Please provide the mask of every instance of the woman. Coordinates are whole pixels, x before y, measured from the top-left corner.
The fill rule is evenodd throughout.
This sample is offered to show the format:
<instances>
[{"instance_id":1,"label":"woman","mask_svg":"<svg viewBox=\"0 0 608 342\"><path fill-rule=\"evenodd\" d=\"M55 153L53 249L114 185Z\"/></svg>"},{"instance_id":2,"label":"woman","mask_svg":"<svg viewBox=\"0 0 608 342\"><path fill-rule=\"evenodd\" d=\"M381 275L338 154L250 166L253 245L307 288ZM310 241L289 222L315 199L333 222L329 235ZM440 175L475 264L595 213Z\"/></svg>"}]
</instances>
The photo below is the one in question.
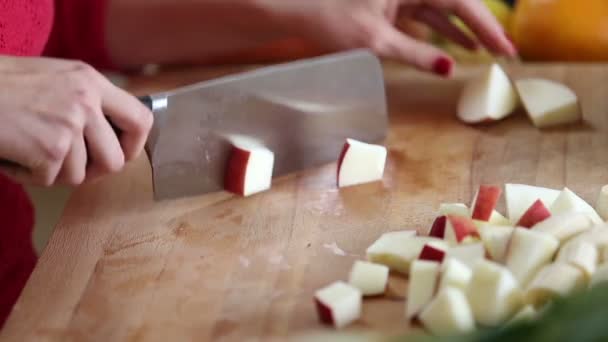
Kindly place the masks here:
<instances>
[{"instance_id":1,"label":"woman","mask_svg":"<svg viewBox=\"0 0 608 342\"><path fill-rule=\"evenodd\" d=\"M476 0L208 0L192 1L158 0L153 2L133 0L0 0L0 161L0 167L5 175L0 175L0 325L4 322L37 260L31 244L33 209L19 181L50 186L57 184L77 185L123 168L124 164L140 155L152 122L152 114L132 96L113 85L95 69L131 70L148 63L168 64L221 60L274 42L295 39L319 52L368 47L381 56L410 64L420 69L448 77L454 62L440 50L409 36L397 27L397 22L406 19L422 22L467 48L476 49L479 42L495 54L514 55L516 51L492 15ZM448 14L458 15L475 33L478 40L472 40L448 20ZM120 138L115 135L110 123L122 130Z\"/></svg>"}]
</instances>

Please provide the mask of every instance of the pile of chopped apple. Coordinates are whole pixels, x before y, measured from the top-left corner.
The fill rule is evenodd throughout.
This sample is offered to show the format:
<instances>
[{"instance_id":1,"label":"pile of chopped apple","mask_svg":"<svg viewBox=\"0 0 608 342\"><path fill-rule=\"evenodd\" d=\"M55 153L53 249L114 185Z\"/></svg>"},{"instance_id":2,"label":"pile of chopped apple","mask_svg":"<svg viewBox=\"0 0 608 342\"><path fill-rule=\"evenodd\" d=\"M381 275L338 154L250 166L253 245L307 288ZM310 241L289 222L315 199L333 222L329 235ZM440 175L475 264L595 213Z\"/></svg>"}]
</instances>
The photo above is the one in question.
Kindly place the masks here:
<instances>
[{"instance_id":1,"label":"pile of chopped apple","mask_svg":"<svg viewBox=\"0 0 608 342\"><path fill-rule=\"evenodd\" d=\"M457 110L457 115L460 120L469 124L493 122L503 119L515 112L518 107L522 105L535 126L541 128L577 122L581 120L582 115L578 99L575 93L565 85L549 80L538 78L528 78L518 79L512 82L505 71L497 64L493 64L489 68L467 82L461 95Z\"/></svg>"},{"instance_id":2,"label":"pile of chopped apple","mask_svg":"<svg viewBox=\"0 0 608 342\"><path fill-rule=\"evenodd\" d=\"M232 148L228 160L224 178L224 190L246 197L270 189L273 175L274 159L274 153L266 147L262 142L252 138L244 136L233 135L228 138ZM348 187L382 180L384 172L387 154L386 147L367 143L351 139L347 139L338 158L337 167L337 187Z\"/></svg>"},{"instance_id":3,"label":"pile of chopped apple","mask_svg":"<svg viewBox=\"0 0 608 342\"><path fill-rule=\"evenodd\" d=\"M608 224L605 210L608 199L608 187L602 188L595 209L570 189L557 190L521 184L506 184L503 188L491 185L481 185L469 206L462 203L445 203L440 205L437 216L426 237L413 230L387 232L380 236L366 251L368 261L356 261L352 268L348 282L336 282L316 292L315 301L321 321L340 328L361 318L364 296L382 296L389 281L391 271L409 277L403 321L417 322L434 335L450 335L468 332L479 327L493 327L521 320L535 319L551 301L608 280ZM506 217L496 210L503 193L505 198Z\"/></svg>"}]
</instances>

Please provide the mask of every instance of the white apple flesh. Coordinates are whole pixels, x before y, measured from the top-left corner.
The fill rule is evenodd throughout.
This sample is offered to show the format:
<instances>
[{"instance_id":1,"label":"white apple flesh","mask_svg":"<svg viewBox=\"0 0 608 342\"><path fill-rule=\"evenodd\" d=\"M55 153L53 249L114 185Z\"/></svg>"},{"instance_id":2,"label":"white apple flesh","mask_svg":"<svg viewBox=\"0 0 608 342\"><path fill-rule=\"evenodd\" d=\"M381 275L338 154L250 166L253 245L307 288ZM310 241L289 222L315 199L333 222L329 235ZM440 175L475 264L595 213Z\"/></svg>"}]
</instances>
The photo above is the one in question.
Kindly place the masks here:
<instances>
[{"instance_id":1,"label":"white apple flesh","mask_svg":"<svg viewBox=\"0 0 608 342\"><path fill-rule=\"evenodd\" d=\"M386 147L362 142L351 139L347 139L338 161L337 180L338 187L344 187L362 184L381 180L383 176L387 153Z\"/></svg>"},{"instance_id":2,"label":"white apple flesh","mask_svg":"<svg viewBox=\"0 0 608 342\"><path fill-rule=\"evenodd\" d=\"M509 226L492 226L488 225L479 230L480 236L483 243L489 256L492 260L500 263L504 262L507 250L514 228Z\"/></svg>"},{"instance_id":3,"label":"white apple flesh","mask_svg":"<svg viewBox=\"0 0 608 342\"><path fill-rule=\"evenodd\" d=\"M522 227L529 228L540 222L544 221L551 216L550 212L545 206L541 200L536 200L530 207L522 216L519 220L516 226Z\"/></svg>"},{"instance_id":4,"label":"white apple flesh","mask_svg":"<svg viewBox=\"0 0 608 342\"><path fill-rule=\"evenodd\" d=\"M463 203L441 203L438 212L439 216L455 215L456 216L470 217L470 212L468 207Z\"/></svg>"},{"instance_id":5,"label":"white apple flesh","mask_svg":"<svg viewBox=\"0 0 608 342\"><path fill-rule=\"evenodd\" d=\"M440 336L453 335L462 334L474 330L475 324L469 304L463 291L459 289L451 287L447 287L438 292L437 296L433 299L421 313L419 317L422 324L427 329L433 334Z\"/></svg>"},{"instance_id":6,"label":"white apple flesh","mask_svg":"<svg viewBox=\"0 0 608 342\"><path fill-rule=\"evenodd\" d=\"M501 188L497 186L487 185L481 185L474 196L471 206L471 218L475 220L485 221L489 221L493 215L494 211L499 199L502 192Z\"/></svg>"},{"instance_id":7,"label":"white apple flesh","mask_svg":"<svg viewBox=\"0 0 608 342\"><path fill-rule=\"evenodd\" d=\"M543 266L551 261L559 246L559 241L552 235L519 227L514 230L507 252L505 263L507 267L513 274L521 286L525 286L538 271Z\"/></svg>"},{"instance_id":8,"label":"white apple flesh","mask_svg":"<svg viewBox=\"0 0 608 342\"><path fill-rule=\"evenodd\" d=\"M593 287L599 284L605 283L608 282L608 263L603 263L597 267L596 271L593 275L590 282L590 287Z\"/></svg>"},{"instance_id":9,"label":"white apple flesh","mask_svg":"<svg viewBox=\"0 0 608 342\"><path fill-rule=\"evenodd\" d=\"M359 319L361 314L362 295L360 290L344 282L338 281L323 288L315 292L314 299L320 321L326 324L332 325L337 328L341 328Z\"/></svg>"},{"instance_id":10,"label":"white apple flesh","mask_svg":"<svg viewBox=\"0 0 608 342\"><path fill-rule=\"evenodd\" d=\"M600 224L604 222L595 210L584 200L569 189L565 187L558 197L551 206L550 210L552 214L557 214L565 212L579 212L587 214L594 224Z\"/></svg>"},{"instance_id":11,"label":"white apple flesh","mask_svg":"<svg viewBox=\"0 0 608 342\"><path fill-rule=\"evenodd\" d=\"M465 85L460 97L457 109L457 116L462 121L469 124L489 122L500 120L512 113L519 104L519 100L515 89L507 75L501 67L497 64L493 64L480 75L468 81Z\"/></svg>"},{"instance_id":12,"label":"white apple flesh","mask_svg":"<svg viewBox=\"0 0 608 342\"><path fill-rule=\"evenodd\" d=\"M507 211L507 215L512 224L516 224L520 220L521 216L525 213L536 200L540 199L547 208L550 208L553 203L560 194L560 191L552 189L521 184L505 184L505 195Z\"/></svg>"},{"instance_id":13,"label":"white apple flesh","mask_svg":"<svg viewBox=\"0 0 608 342\"><path fill-rule=\"evenodd\" d=\"M606 185L601 188L596 204L596 210L601 217L604 221L608 221L608 185Z\"/></svg>"},{"instance_id":14,"label":"white apple flesh","mask_svg":"<svg viewBox=\"0 0 608 342\"><path fill-rule=\"evenodd\" d=\"M366 251L367 259L372 262L388 266L392 270L407 275L409 272L410 263L418 257L423 248L427 243L432 242L439 246L444 245L447 249L447 244L443 240L432 237L415 236L416 231L403 231L399 232L393 232L385 233L372 244Z\"/></svg>"},{"instance_id":15,"label":"white apple flesh","mask_svg":"<svg viewBox=\"0 0 608 342\"><path fill-rule=\"evenodd\" d=\"M453 258L447 258L441 266L441 270L439 284L439 290L448 287L453 287L458 288L464 291L466 290L470 282L472 275L472 269L462 262L457 259Z\"/></svg>"},{"instance_id":16,"label":"white apple flesh","mask_svg":"<svg viewBox=\"0 0 608 342\"><path fill-rule=\"evenodd\" d=\"M364 296L371 296L383 294L387 286L389 274L389 269L387 266L358 260L354 264L349 275L349 284L359 289Z\"/></svg>"},{"instance_id":17,"label":"white apple flesh","mask_svg":"<svg viewBox=\"0 0 608 342\"><path fill-rule=\"evenodd\" d=\"M487 326L496 326L508 320L522 305L522 292L517 281L509 270L500 264L490 261L484 260L478 262L473 270L473 275L467 291L467 296L476 321L481 324Z\"/></svg>"},{"instance_id":18,"label":"white apple flesh","mask_svg":"<svg viewBox=\"0 0 608 342\"><path fill-rule=\"evenodd\" d=\"M457 244L463 242L464 239L468 237L477 238L479 237L476 227L472 220L466 217L453 215L439 216L434 222L429 234L431 236L439 238L442 238L451 244Z\"/></svg>"},{"instance_id":19,"label":"white apple flesh","mask_svg":"<svg viewBox=\"0 0 608 342\"><path fill-rule=\"evenodd\" d=\"M534 78L516 80L515 84L518 94L530 118L535 126L540 128L581 121L581 115L580 108L576 94L570 89L562 84L549 80Z\"/></svg>"},{"instance_id":20,"label":"white apple flesh","mask_svg":"<svg viewBox=\"0 0 608 342\"><path fill-rule=\"evenodd\" d=\"M255 140L242 137L233 137L231 141L233 145L228 161L224 178L224 187L227 191L244 196L248 196L270 189L272 180L274 161L274 153Z\"/></svg>"},{"instance_id":21,"label":"white apple flesh","mask_svg":"<svg viewBox=\"0 0 608 342\"><path fill-rule=\"evenodd\" d=\"M594 272L595 272L598 261L598 251L595 245L589 242L582 240L573 240L565 243L560 249L556 258L556 262L566 263L578 268L583 272L587 279L590 279Z\"/></svg>"},{"instance_id":22,"label":"white apple flesh","mask_svg":"<svg viewBox=\"0 0 608 342\"><path fill-rule=\"evenodd\" d=\"M583 272L579 269L566 263L556 262L545 266L541 268L529 285L527 289L525 299L527 303L539 306L546 303L550 300L556 297L563 297L585 288L586 282Z\"/></svg>"},{"instance_id":23,"label":"white apple flesh","mask_svg":"<svg viewBox=\"0 0 608 342\"><path fill-rule=\"evenodd\" d=\"M538 223L531 228L532 230L550 234L559 239L561 243L573 237L590 229L593 224L588 215L582 213L570 212L566 212L564 213L556 214L543 221Z\"/></svg>"},{"instance_id":24,"label":"white apple flesh","mask_svg":"<svg viewBox=\"0 0 608 342\"><path fill-rule=\"evenodd\" d=\"M508 325L532 321L536 319L538 314L538 313L534 306L529 304L527 305L526 305L522 308L508 321Z\"/></svg>"},{"instance_id":25,"label":"white apple flesh","mask_svg":"<svg viewBox=\"0 0 608 342\"><path fill-rule=\"evenodd\" d=\"M460 261L472 269L475 265L477 261L485 259L486 252L483 243L480 242L476 243L459 245L451 247L447 251L446 258L454 258Z\"/></svg>"},{"instance_id":26,"label":"white apple flesh","mask_svg":"<svg viewBox=\"0 0 608 342\"><path fill-rule=\"evenodd\" d=\"M433 261L417 260L412 263L408 287L406 305L406 318L409 320L414 319L433 297L436 291L438 284L440 269L440 264Z\"/></svg>"}]
</instances>

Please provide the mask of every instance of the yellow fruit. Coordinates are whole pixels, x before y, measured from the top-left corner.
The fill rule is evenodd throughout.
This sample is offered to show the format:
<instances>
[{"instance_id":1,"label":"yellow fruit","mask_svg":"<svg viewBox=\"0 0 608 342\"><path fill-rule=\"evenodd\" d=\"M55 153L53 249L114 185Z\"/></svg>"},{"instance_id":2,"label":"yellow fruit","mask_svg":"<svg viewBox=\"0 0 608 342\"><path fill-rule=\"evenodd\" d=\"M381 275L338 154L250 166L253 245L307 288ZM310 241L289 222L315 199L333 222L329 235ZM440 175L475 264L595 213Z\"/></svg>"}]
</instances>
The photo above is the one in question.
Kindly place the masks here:
<instances>
[{"instance_id":1,"label":"yellow fruit","mask_svg":"<svg viewBox=\"0 0 608 342\"><path fill-rule=\"evenodd\" d=\"M608 61L608 0L585 0L581 1L567 0L518 0L511 24L511 30L512 36L522 58L529 60L573 61Z\"/></svg>"}]
</instances>

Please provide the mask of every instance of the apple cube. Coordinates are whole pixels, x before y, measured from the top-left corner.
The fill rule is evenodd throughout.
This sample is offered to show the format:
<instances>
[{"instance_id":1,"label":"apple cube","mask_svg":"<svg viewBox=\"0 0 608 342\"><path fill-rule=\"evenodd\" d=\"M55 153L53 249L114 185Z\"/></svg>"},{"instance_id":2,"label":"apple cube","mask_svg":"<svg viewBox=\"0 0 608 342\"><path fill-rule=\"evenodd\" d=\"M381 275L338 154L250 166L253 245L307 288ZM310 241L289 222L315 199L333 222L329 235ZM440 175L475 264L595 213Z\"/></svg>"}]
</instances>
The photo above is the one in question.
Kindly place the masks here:
<instances>
[{"instance_id":1,"label":"apple cube","mask_svg":"<svg viewBox=\"0 0 608 342\"><path fill-rule=\"evenodd\" d=\"M439 280L440 264L433 261L417 260L412 263L408 288L406 304L406 316L408 320L414 319L433 297L437 288L438 278Z\"/></svg>"},{"instance_id":2,"label":"apple cube","mask_svg":"<svg viewBox=\"0 0 608 342\"><path fill-rule=\"evenodd\" d=\"M459 119L465 123L473 124L475 123L490 122L502 119L512 113L518 105L519 101L516 91L508 77L501 67L497 64L493 64L485 71L480 75L467 82L460 97L457 109L457 115Z\"/></svg>"},{"instance_id":3,"label":"apple cube","mask_svg":"<svg viewBox=\"0 0 608 342\"><path fill-rule=\"evenodd\" d=\"M566 212L564 213L556 214L543 221L538 223L532 227L532 230L550 234L559 239L562 243L572 237L590 229L592 225L590 218L586 214L573 212Z\"/></svg>"},{"instance_id":4,"label":"apple cube","mask_svg":"<svg viewBox=\"0 0 608 342\"><path fill-rule=\"evenodd\" d=\"M380 295L384 293L388 282L389 273L389 269L387 266L363 261L356 261L351 270L349 277L349 283L353 286L359 289L364 296Z\"/></svg>"},{"instance_id":5,"label":"apple cube","mask_svg":"<svg viewBox=\"0 0 608 342\"><path fill-rule=\"evenodd\" d=\"M545 233L518 227L514 230L507 252L505 264L522 286L526 285L542 266L550 262L559 246L559 241L551 235Z\"/></svg>"},{"instance_id":6,"label":"apple cube","mask_svg":"<svg viewBox=\"0 0 608 342\"><path fill-rule=\"evenodd\" d=\"M524 214L536 200L540 199L547 208L549 209L560 193L558 190L521 184L505 184L505 194L507 211L507 215L509 219L513 224L517 223Z\"/></svg>"},{"instance_id":7,"label":"apple cube","mask_svg":"<svg viewBox=\"0 0 608 342\"><path fill-rule=\"evenodd\" d=\"M601 218L605 221L608 221L608 185L604 185L601 189L599 194L598 197L596 205L596 209Z\"/></svg>"},{"instance_id":8,"label":"apple cube","mask_svg":"<svg viewBox=\"0 0 608 342\"><path fill-rule=\"evenodd\" d=\"M565 187L553 204L551 205L550 210L552 214L556 214L566 212L581 212L587 214L594 224L600 224L604 222L598 214L593 208L593 207L569 189Z\"/></svg>"},{"instance_id":9,"label":"apple cube","mask_svg":"<svg viewBox=\"0 0 608 342\"><path fill-rule=\"evenodd\" d=\"M441 263L443 260L446 253L446 245L438 244L431 242L425 245L422 249L418 259L423 260L435 261Z\"/></svg>"},{"instance_id":10,"label":"apple cube","mask_svg":"<svg viewBox=\"0 0 608 342\"><path fill-rule=\"evenodd\" d=\"M507 226L511 225L511 224L510 220L509 220L500 213L498 211L494 210L488 222L489 223L493 225L500 226Z\"/></svg>"},{"instance_id":11,"label":"apple cube","mask_svg":"<svg viewBox=\"0 0 608 342\"><path fill-rule=\"evenodd\" d=\"M362 184L377 181L382 179L384 171L387 153L386 147L378 145L369 144L351 139L347 139L338 161L337 178L338 187L344 187Z\"/></svg>"},{"instance_id":12,"label":"apple cube","mask_svg":"<svg viewBox=\"0 0 608 342\"><path fill-rule=\"evenodd\" d=\"M470 213L469 209L465 204L461 203L441 203L439 209L439 216L453 215L457 216L470 217Z\"/></svg>"},{"instance_id":13,"label":"apple cube","mask_svg":"<svg viewBox=\"0 0 608 342\"><path fill-rule=\"evenodd\" d=\"M340 328L349 324L360 318L361 313L362 295L360 290L355 287L343 282L339 281L316 291L314 297L318 315L321 322Z\"/></svg>"},{"instance_id":14,"label":"apple cube","mask_svg":"<svg viewBox=\"0 0 608 342\"><path fill-rule=\"evenodd\" d=\"M499 186L481 185L474 196L471 206L471 218L476 220L485 221L489 221L493 214L496 206L500 197L502 190Z\"/></svg>"},{"instance_id":15,"label":"apple cube","mask_svg":"<svg viewBox=\"0 0 608 342\"><path fill-rule=\"evenodd\" d=\"M485 259L486 252L483 243L479 242L480 243L467 244L454 246L448 249L447 252L446 258L454 258L460 261L472 269L474 267L477 261Z\"/></svg>"},{"instance_id":16,"label":"apple cube","mask_svg":"<svg viewBox=\"0 0 608 342\"><path fill-rule=\"evenodd\" d=\"M564 85L550 80L534 78L516 80L515 86L528 115L535 126L540 128L569 123L577 122L581 120L581 115L580 108L577 97L573 91Z\"/></svg>"},{"instance_id":17,"label":"apple cube","mask_svg":"<svg viewBox=\"0 0 608 342\"><path fill-rule=\"evenodd\" d=\"M517 226L528 228L530 228L536 224L540 222L545 220L551 216L551 214L545 206L541 200L536 200L532 205L522 216L518 222Z\"/></svg>"},{"instance_id":18,"label":"apple cube","mask_svg":"<svg viewBox=\"0 0 608 342\"><path fill-rule=\"evenodd\" d=\"M471 268L462 262L457 259L453 258L449 258L444 261L441 267L441 271L439 283L439 290L448 287L453 287L461 289L464 291L466 290L470 282L472 276L472 272Z\"/></svg>"},{"instance_id":19,"label":"apple cube","mask_svg":"<svg viewBox=\"0 0 608 342\"><path fill-rule=\"evenodd\" d=\"M556 297L564 297L576 291L584 289L586 282L583 272L579 269L568 264L558 262L545 265L536 275L529 285L526 292L525 299L527 303L539 306Z\"/></svg>"},{"instance_id":20,"label":"apple cube","mask_svg":"<svg viewBox=\"0 0 608 342\"><path fill-rule=\"evenodd\" d=\"M523 322L527 322L535 320L537 317L538 313L534 306L530 304L529 304L527 305L526 305L520 310L511 318L507 324L515 324Z\"/></svg>"},{"instance_id":21,"label":"apple cube","mask_svg":"<svg viewBox=\"0 0 608 342\"><path fill-rule=\"evenodd\" d=\"M481 324L487 326L495 326L504 322L512 316L522 305L522 292L517 281L509 270L500 264L490 261L484 260L478 262L473 270L472 278L467 291L467 296L476 321Z\"/></svg>"},{"instance_id":22,"label":"apple cube","mask_svg":"<svg viewBox=\"0 0 608 342\"><path fill-rule=\"evenodd\" d=\"M461 334L474 330L475 324L469 304L463 291L459 289L451 287L447 287L438 292L437 296L433 299L421 313L419 317L424 327L434 334L440 336Z\"/></svg>"},{"instance_id":23,"label":"apple cube","mask_svg":"<svg viewBox=\"0 0 608 342\"><path fill-rule=\"evenodd\" d=\"M228 191L243 196L247 196L267 190L271 187L274 163L274 153L265 147L258 141L244 137L236 137L231 137L232 146L232 150L229 157L224 178L224 188Z\"/></svg>"},{"instance_id":24,"label":"apple cube","mask_svg":"<svg viewBox=\"0 0 608 342\"><path fill-rule=\"evenodd\" d=\"M425 245L430 242L434 242L438 245L446 245L445 241L432 237L428 237L416 236L416 231L404 231L400 232L390 232L384 234L369 247L366 252L368 261L388 266L390 269L408 275L410 263L417 258Z\"/></svg>"},{"instance_id":25,"label":"apple cube","mask_svg":"<svg viewBox=\"0 0 608 342\"><path fill-rule=\"evenodd\" d=\"M439 216L434 222L429 234L431 236L439 238L442 238L450 243L454 244L461 243L466 238L470 236L475 237L479 236L475 225L471 219L465 217L453 215Z\"/></svg>"},{"instance_id":26,"label":"apple cube","mask_svg":"<svg viewBox=\"0 0 608 342\"><path fill-rule=\"evenodd\" d=\"M593 275L590 282L590 287L593 287L601 283L603 283L608 282L608 263L603 263L597 267L596 271Z\"/></svg>"},{"instance_id":27,"label":"apple cube","mask_svg":"<svg viewBox=\"0 0 608 342\"><path fill-rule=\"evenodd\" d=\"M495 261L500 263L504 262L507 250L514 228L509 226L486 226L479 231L481 239L490 258Z\"/></svg>"},{"instance_id":28,"label":"apple cube","mask_svg":"<svg viewBox=\"0 0 608 342\"><path fill-rule=\"evenodd\" d=\"M556 262L566 263L578 268L583 272L587 279L590 279L595 271L598 261L598 251L595 245L587 241L581 240L574 240L566 243L560 248L556 258Z\"/></svg>"}]
</instances>

